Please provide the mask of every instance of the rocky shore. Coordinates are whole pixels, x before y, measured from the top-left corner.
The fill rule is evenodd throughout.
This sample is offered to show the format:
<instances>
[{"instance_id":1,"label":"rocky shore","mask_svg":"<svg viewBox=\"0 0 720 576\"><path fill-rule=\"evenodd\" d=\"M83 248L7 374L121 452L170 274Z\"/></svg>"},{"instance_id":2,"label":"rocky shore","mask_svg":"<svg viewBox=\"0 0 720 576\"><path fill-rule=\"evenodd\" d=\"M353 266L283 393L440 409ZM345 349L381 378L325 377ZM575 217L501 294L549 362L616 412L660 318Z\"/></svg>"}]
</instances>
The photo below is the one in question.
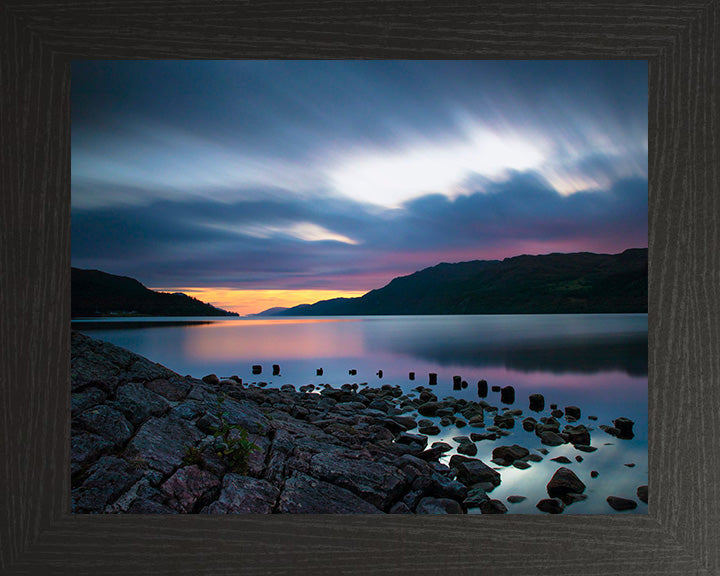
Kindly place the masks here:
<instances>
[{"instance_id":1,"label":"rocky shore","mask_svg":"<svg viewBox=\"0 0 720 576\"><path fill-rule=\"evenodd\" d=\"M71 361L72 410L71 433L72 512L81 513L372 513L461 514L473 509L492 514L508 512L505 504L490 494L501 483L503 467L525 468L549 454L544 449L531 452L520 445L496 446L489 464L476 458L476 441L502 439L517 421L526 430L533 430L547 447L571 442L579 451L591 452L590 431L584 424L573 425L581 415L578 407L552 408L550 415L537 420L518 409L501 410L485 401L439 398L423 385L406 394L397 385L372 388L346 384L339 388L284 385L280 390L245 384L237 377L221 379L211 374L200 380L179 374L119 347L73 331ZM570 469L561 466L547 483L548 498L536 503L539 510L555 514L584 497L585 485ZM440 429L431 418L469 429L446 464L438 461L453 448L445 442L429 442ZM622 418L601 427L605 433L621 438L632 434L632 421ZM617 511L637 507L636 501L609 495L607 504ZM531 406L544 408L544 399L538 394L530 397ZM636 496L647 503L647 486L640 486ZM560 429L561 418L568 422Z\"/></svg>"}]
</instances>

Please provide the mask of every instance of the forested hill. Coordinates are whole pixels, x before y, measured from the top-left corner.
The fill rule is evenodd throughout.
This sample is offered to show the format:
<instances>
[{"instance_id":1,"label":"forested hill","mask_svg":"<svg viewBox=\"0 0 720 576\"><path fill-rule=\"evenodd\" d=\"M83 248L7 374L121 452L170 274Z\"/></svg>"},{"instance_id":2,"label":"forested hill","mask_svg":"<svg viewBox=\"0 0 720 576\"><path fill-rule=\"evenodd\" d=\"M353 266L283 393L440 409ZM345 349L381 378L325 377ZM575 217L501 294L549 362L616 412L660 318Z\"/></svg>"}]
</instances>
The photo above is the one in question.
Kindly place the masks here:
<instances>
[{"instance_id":1,"label":"forested hill","mask_svg":"<svg viewBox=\"0 0 720 576\"><path fill-rule=\"evenodd\" d=\"M181 293L166 293L150 290L133 278L109 274L98 270L87 270L71 268L71 317L90 317L116 315L125 316L238 316L238 314L220 309Z\"/></svg>"},{"instance_id":2,"label":"forested hill","mask_svg":"<svg viewBox=\"0 0 720 576\"><path fill-rule=\"evenodd\" d=\"M341 298L298 306L282 311L277 315L357 315L486 314L598 313L648 312L648 248L627 250L619 254L570 253L533 256L524 255L500 260L443 263L393 280L382 288L371 291L359 298Z\"/></svg>"}]
</instances>

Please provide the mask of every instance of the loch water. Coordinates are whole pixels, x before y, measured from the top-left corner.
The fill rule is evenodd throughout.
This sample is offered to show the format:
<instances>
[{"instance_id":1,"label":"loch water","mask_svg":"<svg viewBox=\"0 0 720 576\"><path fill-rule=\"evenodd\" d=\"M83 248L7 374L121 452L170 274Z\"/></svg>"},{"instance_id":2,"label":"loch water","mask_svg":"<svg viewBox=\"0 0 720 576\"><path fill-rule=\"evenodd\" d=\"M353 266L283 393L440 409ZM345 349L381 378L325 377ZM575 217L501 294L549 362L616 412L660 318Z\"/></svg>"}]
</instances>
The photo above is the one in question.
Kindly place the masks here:
<instances>
[{"instance_id":1,"label":"loch water","mask_svg":"<svg viewBox=\"0 0 720 576\"><path fill-rule=\"evenodd\" d=\"M337 387L347 382L376 387L385 384L399 385L408 393L419 385L428 386L428 373L437 373L438 384L431 388L440 399L446 396L478 400L477 380L485 379L489 386L514 386L515 402L502 405L499 393L490 391L485 399L496 406L523 409L523 415L549 416L550 404L579 406L583 414L578 422L592 428L591 444L599 449L591 453L579 452L571 444L545 448L534 433L525 431L518 422L509 436L493 441L477 441L478 457L489 464L494 446L516 443L529 449L548 448L549 454L526 470L501 466L502 483L489 495L504 502L510 513L539 513L534 504L547 497L545 486L556 469L563 465L574 471L586 485L587 499L568 506L564 513L615 513L605 501L611 495L637 500L638 508L625 513L647 513L649 507L636 498L637 487L648 483L648 314L569 314L565 315L510 315L200 318L109 318L73 321L73 329L129 349L182 374L201 377L212 372L223 378L235 374L246 382L266 382L268 387L327 383ZM612 425L613 419L623 416L634 421L634 437L629 440L614 438L598 428L600 424ZM456 447L452 438L484 430L448 426L429 442L442 440ZM545 395L545 409L539 413L529 411L528 396L534 392ZM469 386L453 391L453 379L458 374ZM510 495L526 496L523 502L512 504L505 499ZM565 455L572 463L562 465L550 459ZM252 365L262 365L262 374L253 375ZM280 365L280 375L272 376L272 364ZM597 479L590 476L590 470L598 471Z\"/></svg>"}]
</instances>

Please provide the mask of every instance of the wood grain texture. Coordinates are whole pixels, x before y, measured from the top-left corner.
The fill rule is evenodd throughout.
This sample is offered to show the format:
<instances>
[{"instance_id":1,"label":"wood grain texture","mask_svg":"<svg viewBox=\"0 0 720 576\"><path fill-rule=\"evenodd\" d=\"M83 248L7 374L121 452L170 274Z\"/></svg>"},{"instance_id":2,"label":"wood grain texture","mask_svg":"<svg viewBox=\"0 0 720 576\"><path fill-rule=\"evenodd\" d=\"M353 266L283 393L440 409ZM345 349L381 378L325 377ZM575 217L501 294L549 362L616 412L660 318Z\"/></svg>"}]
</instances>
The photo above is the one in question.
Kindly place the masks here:
<instances>
[{"instance_id":1,"label":"wood grain texture","mask_svg":"<svg viewBox=\"0 0 720 576\"><path fill-rule=\"evenodd\" d=\"M720 200L719 0L675 3L586 0L582 2L374 1L173 1L108 0L101 2L11 0L0 5L0 367L0 574L175 574L349 574L575 574L720 575L720 500L714 487L720 472L720 258L717 247ZM262 517L73 517L69 512L70 61L77 58L647 58L650 72L650 275L650 514L646 516L528 516L425 518L320 516Z\"/></svg>"}]
</instances>

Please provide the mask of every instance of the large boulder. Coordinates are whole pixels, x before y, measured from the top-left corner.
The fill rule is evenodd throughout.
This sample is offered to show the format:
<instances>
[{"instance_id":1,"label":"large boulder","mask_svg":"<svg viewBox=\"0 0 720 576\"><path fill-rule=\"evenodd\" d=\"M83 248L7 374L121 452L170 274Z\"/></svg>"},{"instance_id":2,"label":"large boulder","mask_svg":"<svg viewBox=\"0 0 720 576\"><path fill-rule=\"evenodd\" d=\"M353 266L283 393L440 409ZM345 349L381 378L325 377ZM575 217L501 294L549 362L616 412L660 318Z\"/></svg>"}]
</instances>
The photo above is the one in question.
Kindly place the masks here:
<instances>
[{"instance_id":1,"label":"large boulder","mask_svg":"<svg viewBox=\"0 0 720 576\"><path fill-rule=\"evenodd\" d=\"M312 457L309 466L309 474L320 479L351 491L380 509L385 510L395 501L399 498L407 483L405 476L399 469L393 466L340 453L319 453Z\"/></svg>"},{"instance_id":2,"label":"large boulder","mask_svg":"<svg viewBox=\"0 0 720 576\"><path fill-rule=\"evenodd\" d=\"M71 466L73 474L96 461L101 456L112 448L113 444L109 441L95 434L84 432L74 433L71 437Z\"/></svg>"},{"instance_id":3,"label":"large boulder","mask_svg":"<svg viewBox=\"0 0 720 576\"><path fill-rule=\"evenodd\" d=\"M581 494L586 488L585 484L577 477L573 471L565 467L561 467L556 471L546 487L548 495L552 498L558 498L562 499L570 493Z\"/></svg>"},{"instance_id":4,"label":"large boulder","mask_svg":"<svg viewBox=\"0 0 720 576\"><path fill-rule=\"evenodd\" d=\"M134 426L138 426L152 416L158 416L168 411L170 406L166 399L148 389L141 384L135 383L131 383L119 387L117 390L114 405Z\"/></svg>"},{"instance_id":5,"label":"large boulder","mask_svg":"<svg viewBox=\"0 0 720 576\"><path fill-rule=\"evenodd\" d=\"M192 388L191 384L179 378L174 378L171 380L161 378L148 381L143 384L146 388L170 401L175 402L183 400Z\"/></svg>"},{"instance_id":6,"label":"large boulder","mask_svg":"<svg viewBox=\"0 0 720 576\"><path fill-rule=\"evenodd\" d=\"M80 392L72 393L71 398L71 416L76 417L81 413L97 405L105 402L107 396L105 392L98 388L93 387L89 387Z\"/></svg>"},{"instance_id":7,"label":"large boulder","mask_svg":"<svg viewBox=\"0 0 720 576\"><path fill-rule=\"evenodd\" d=\"M451 461L451 467L456 470L458 481L468 486L484 482L488 482L496 486L500 484L501 480L500 474L480 460L471 458L460 460L455 455Z\"/></svg>"},{"instance_id":8,"label":"large boulder","mask_svg":"<svg viewBox=\"0 0 720 576\"><path fill-rule=\"evenodd\" d=\"M145 461L150 468L168 474L181 464L188 446L194 446L202 436L201 432L189 422L180 418L166 417L154 417L144 423L128 445L129 453Z\"/></svg>"},{"instance_id":9,"label":"large boulder","mask_svg":"<svg viewBox=\"0 0 720 576\"><path fill-rule=\"evenodd\" d=\"M278 501L278 512L285 513L334 514L356 514L383 513L379 509L351 492L333 484L319 480L301 472L295 472L293 476L285 482L283 490Z\"/></svg>"},{"instance_id":10,"label":"large boulder","mask_svg":"<svg viewBox=\"0 0 720 576\"><path fill-rule=\"evenodd\" d=\"M196 466L192 465L177 470L162 486L162 490L167 496L169 505L181 513L190 513L197 512L212 499L220 485L220 481L218 477Z\"/></svg>"},{"instance_id":11,"label":"large boulder","mask_svg":"<svg viewBox=\"0 0 720 576\"><path fill-rule=\"evenodd\" d=\"M83 429L99 436L112 443L114 447L119 448L132 437L133 427L121 413L107 405L103 404L92 408L82 413L73 420L73 427Z\"/></svg>"},{"instance_id":12,"label":"large boulder","mask_svg":"<svg viewBox=\"0 0 720 576\"><path fill-rule=\"evenodd\" d=\"M123 459L110 456L100 458L89 470L86 478L83 483L72 491L72 512L77 513L103 513L106 506L112 503L142 477L141 469Z\"/></svg>"},{"instance_id":13,"label":"large boulder","mask_svg":"<svg viewBox=\"0 0 720 576\"><path fill-rule=\"evenodd\" d=\"M228 473L223 477L222 489L217 500L202 510L203 513L216 514L238 514L258 513L267 514L272 512L279 495L279 490L267 481L233 473Z\"/></svg>"}]
</instances>

